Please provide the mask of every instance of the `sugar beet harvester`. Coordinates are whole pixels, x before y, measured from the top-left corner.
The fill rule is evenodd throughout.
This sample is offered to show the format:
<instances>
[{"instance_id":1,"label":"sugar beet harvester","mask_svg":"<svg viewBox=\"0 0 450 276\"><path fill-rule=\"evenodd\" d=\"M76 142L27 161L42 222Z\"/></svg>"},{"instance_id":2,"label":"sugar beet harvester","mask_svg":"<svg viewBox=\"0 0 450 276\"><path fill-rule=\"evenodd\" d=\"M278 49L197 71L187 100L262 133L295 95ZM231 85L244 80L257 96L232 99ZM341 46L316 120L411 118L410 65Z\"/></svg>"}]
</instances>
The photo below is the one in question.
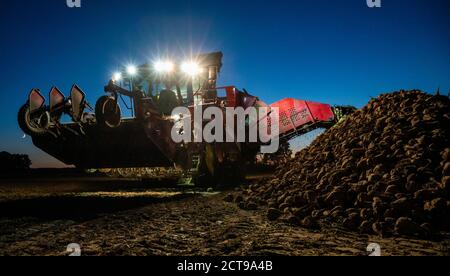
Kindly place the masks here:
<instances>
[{"instance_id":1,"label":"sugar beet harvester","mask_svg":"<svg viewBox=\"0 0 450 276\"><path fill-rule=\"evenodd\" d=\"M93 109L87 101L85 93L75 84L67 99L58 88L53 87L49 94L49 105L45 105L45 99L37 88L31 91L27 103L19 110L18 119L21 129L32 138L34 145L66 164L86 169L149 167L171 167L175 165L195 175L198 183L206 181L210 184L214 182L235 180L244 176L244 164L254 161L260 147L259 143L175 143L170 137L175 121L171 114L174 108L182 106L190 108L216 106L225 111L225 107L248 107L264 105L257 98L232 86L224 87L217 87L217 78L221 70L223 53L200 54L194 62L185 63L178 66L169 62L159 62L152 65L146 64L139 67L129 67L116 74L105 88L106 95L101 97ZM292 138L317 128L329 128L348 112L352 112L354 108L340 107L294 99L285 99L271 105L280 109L280 142L285 143ZM131 118L123 118L120 106L128 108L132 114ZM61 119L64 114L70 115L72 122L62 124ZM129 107L124 100L124 97L131 98Z\"/></svg>"}]
</instances>

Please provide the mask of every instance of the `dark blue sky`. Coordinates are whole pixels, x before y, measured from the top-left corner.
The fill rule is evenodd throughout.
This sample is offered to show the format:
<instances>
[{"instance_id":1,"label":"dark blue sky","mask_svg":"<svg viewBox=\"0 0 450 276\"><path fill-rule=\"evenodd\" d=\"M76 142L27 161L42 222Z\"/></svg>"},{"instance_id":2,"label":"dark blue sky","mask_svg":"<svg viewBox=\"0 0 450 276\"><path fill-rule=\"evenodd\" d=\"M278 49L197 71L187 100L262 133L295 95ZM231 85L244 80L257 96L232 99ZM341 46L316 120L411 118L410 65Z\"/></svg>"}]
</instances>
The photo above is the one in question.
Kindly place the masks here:
<instances>
[{"instance_id":1,"label":"dark blue sky","mask_svg":"<svg viewBox=\"0 0 450 276\"><path fill-rule=\"evenodd\" d=\"M118 66L132 61L142 63L168 53L180 54L199 51L223 51L225 55L221 83L244 87L269 103L288 96L333 104L349 104L361 107L374 95L403 88L418 88L432 93L440 86L444 92L450 91L450 0L383 0L381 9L368 9L365 0L296 0L288 1L236 0L218 1L82 0L82 9L68 9L64 0L0 0L0 79L2 86L0 94L0 150L30 154L35 166L46 166L55 164L53 160L33 147L29 138L21 139L22 133L17 126L16 117L17 111L24 102L30 89L36 86L46 93L54 84L67 93L75 81L88 93L91 104L102 94L103 86Z\"/></svg>"}]
</instances>

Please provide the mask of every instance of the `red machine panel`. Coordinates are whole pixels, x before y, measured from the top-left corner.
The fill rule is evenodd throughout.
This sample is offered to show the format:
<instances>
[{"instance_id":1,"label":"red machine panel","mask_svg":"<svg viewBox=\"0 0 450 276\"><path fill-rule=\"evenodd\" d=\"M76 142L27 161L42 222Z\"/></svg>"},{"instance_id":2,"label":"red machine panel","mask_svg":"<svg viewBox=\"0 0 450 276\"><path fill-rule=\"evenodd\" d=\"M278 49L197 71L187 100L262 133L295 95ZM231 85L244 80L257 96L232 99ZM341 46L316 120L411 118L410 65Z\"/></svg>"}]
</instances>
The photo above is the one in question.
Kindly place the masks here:
<instances>
[{"instance_id":1,"label":"red machine panel","mask_svg":"<svg viewBox=\"0 0 450 276\"><path fill-rule=\"evenodd\" d=\"M280 135L282 135L296 130L308 124L312 124L318 122L328 122L334 120L334 114L331 106L330 105L288 98L275 103L270 106L274 107L278 107L280 114Z\"/></svg>"},{"instance_id":2,"label":"red machine panel","mask_svg":"<svg viewBox=\"0 0 450 276\"><path fill-rule=\"evenodd\" d=\"M318 103L314 102L307 102L308 106L316 121L320 121L327 122L332 121L335 119L335 115L331 106L327 104Z\"/></svg>"}]
</instances>

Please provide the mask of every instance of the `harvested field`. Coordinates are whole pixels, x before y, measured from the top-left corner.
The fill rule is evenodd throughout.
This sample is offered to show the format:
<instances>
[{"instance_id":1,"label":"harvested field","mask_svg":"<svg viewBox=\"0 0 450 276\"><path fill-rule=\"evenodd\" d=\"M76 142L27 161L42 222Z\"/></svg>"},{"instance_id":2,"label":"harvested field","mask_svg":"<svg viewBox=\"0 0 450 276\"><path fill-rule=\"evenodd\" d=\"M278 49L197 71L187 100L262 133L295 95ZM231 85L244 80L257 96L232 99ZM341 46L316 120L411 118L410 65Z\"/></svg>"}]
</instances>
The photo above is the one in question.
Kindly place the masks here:
<instances>
[{"instance_id":1,"label":"harvested field","mask_svg":"<svg viewBox=\"0 0 450 276\"><path fill-rule=\"evenodd\" d=\"M449 238L432 241L406 238L383 238L371 235L362 235L335 228L324 228L319 231L299 227L294 228L282 222L269 222L265 217L266 207L251 211L239 209L235 204L224 201L228 194L237 198L238 192L223 192L209 193L145 187L138 183L103 182L95 184L78 180L73 182L70 193L55 188L50 197L51 186L58 187L56 183L41 184L43 194L39 195L39 184L34 184L29 199L8 198L4 197L0 203L1 210L0 219L0 255L39 255L62 256L70 254L65 250L69 244L76 243L80 245L82 255L92 256L150 256L154 255L171 256L213 256L217 255L232 256L271 256L284 255L295 256L324 255L351 256L368 255L367 246L371 243L379 243L383 255L448 255ZM134 194L123 190L124 185L133 185ZM0 187L5 191L10 190L11 184L1 183ZM20 191L26 194L26 184ZM92 192L92 187L102 192Z\"/></svg>"}]
</instances>

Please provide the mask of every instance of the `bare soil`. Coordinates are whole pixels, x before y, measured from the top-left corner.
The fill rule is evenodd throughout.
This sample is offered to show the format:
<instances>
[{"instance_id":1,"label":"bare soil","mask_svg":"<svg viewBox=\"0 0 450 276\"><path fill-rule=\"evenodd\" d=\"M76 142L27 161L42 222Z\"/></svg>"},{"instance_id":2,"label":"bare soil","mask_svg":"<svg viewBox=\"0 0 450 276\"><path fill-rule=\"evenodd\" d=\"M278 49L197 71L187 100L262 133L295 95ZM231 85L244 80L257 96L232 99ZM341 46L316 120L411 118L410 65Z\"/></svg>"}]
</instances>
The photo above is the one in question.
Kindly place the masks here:
<instances>
[{"instance_id":1,"label":"bare soil","mask_svg":"<svg viewBox=\"0 0 450 276\"><path fill-rule=\"evenodd\" d=\"M233 203L227 203L222 199L231 192L208 193L174 187L167 183L144 183L132 180L97 178L84 178L70 179L65 178L54 180L12 181L0 180L0 255L69 255L66 251L67 245L74 243L80 244L83 255L119 255L144 256L148 255L179 256L217 255L234 256L264 256L287 255L301 256L316 255L368 255L366 248L371 243L379 243L382 255L449 255L450 237L444 235L441 239L433 241L417 240L406 238L389 238L351 233L340 229L326 228L314 231L292 226L279 222L269 222L266 218L266 210L261 208L254 211L241 210Z\"/></svg>"}]
</instances>

